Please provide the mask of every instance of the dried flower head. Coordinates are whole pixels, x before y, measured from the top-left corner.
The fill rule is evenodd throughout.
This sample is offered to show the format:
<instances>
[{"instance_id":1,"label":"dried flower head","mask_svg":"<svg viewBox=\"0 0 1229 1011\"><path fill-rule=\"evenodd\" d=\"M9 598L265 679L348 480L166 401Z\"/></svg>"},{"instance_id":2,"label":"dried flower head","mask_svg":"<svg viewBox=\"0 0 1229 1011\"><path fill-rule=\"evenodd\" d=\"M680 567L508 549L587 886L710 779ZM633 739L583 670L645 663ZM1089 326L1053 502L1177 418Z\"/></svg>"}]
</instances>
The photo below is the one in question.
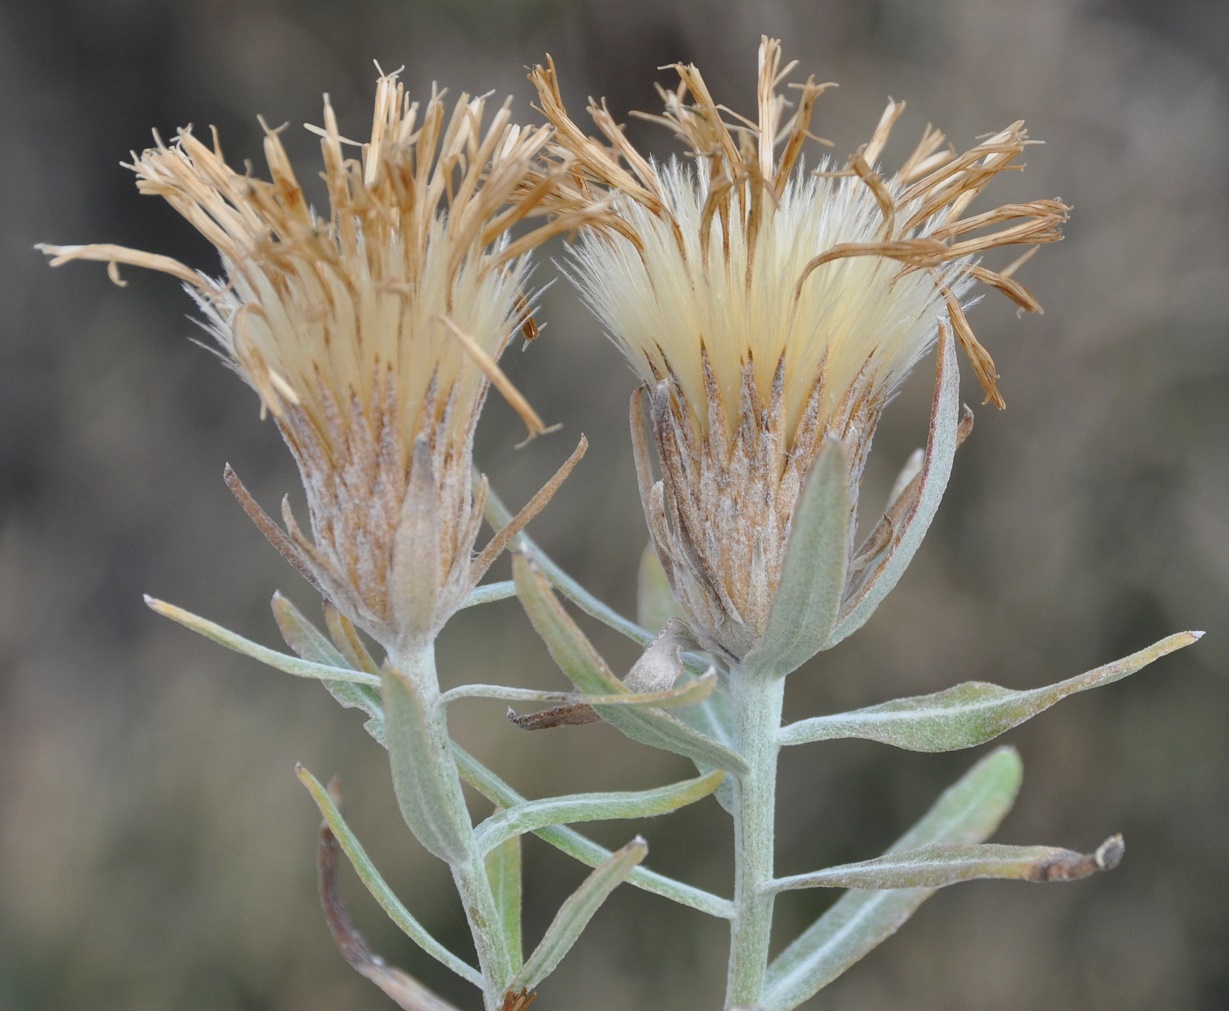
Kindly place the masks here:
<instances>
[{"instance_id":1,"label":"dried flower head","mask_svg":"<svg viewBox=\"0 0 1229 1011\"><path fill-rule=\"evenodd\" d=\"M967 325L960 299L975 280L994 286L1029 311L1040 308L1030 293L1010 277L1018 263L998 272L975 263L977 255L1000 246L1056 242L1068 208L1056 199L1010 204L964 218L964 211L998 173L1010 167L1029 141L1017 122L960 155L944 145L944 135L929 127L898 173L887 179L874 167L904 103L891 102L871 138L838 170L804 171L802 157L816 100L828 86L808 77L792 107L778 89L795 65L782 66L779 42L765 38L760 45L757 111L751 119L718 107L696 67L677 64L678 89L662 92L665 114L646 117L667 126L688 146L691 161L656 164L635 151L604 104L588 108L605 142L590 138L567 116L552 65L532 73L545 114L556 130L556 150L573 163L571 186L597 204L615 193L614 210L586 231L573 260L586 299L643 381L664 481L653 483L640 434L642 498L654 542L675 593L705 645L740 660L761 641L778 584L795 511L807 476L825 440L839 439L847 456L854 501L848 529L852 538L858 482L880 413L892 393L945 327L952 328L991 400L1002 407L993 362Z\"/></svg>"},{"instance_id":2,"label":"dried flower head","mask_svg":"<svg viewBox=\"0 0 1229 1011\"><path fill-rule=\"evenodd\" d=\"M561 165L545 166L541 156L551 128L524 130L512 124L506 102L484 128L485 99L462 95L450 110L437 92L424 105L410 100L394 74L379 79L370 140L351 158L326 95L321 142L330 212L326 220L310 209L276 130L264 129L269 182L236 172L224 160L215 134L211 148L184 128L170 147L159 141L130 164L142 193L161 196L218 248L226 276L212 278L168 257L110 245L42 247L56 265L71 259L105 260L118 284L117 264L133 264L180 277L199 305L226 361L256 390L297 460L307 496L313 538L305 537L284 504L285 533L263 514L230 472L227 481L267 536L343 612L389 647L413 637L431 637L465 598L508 537L500 537L475 560L472 551L482 518L484 486L472 492L471 455L475 424L489 385L493 380L536 434L543 423L499 372L496 361L515 330L534 326L525 292L527 252L551 235L573 227L589 212L570 214L552 202ZM555 219L514 240L508 231L525 218L556 211Z\"/></svg>"}]
</instances>

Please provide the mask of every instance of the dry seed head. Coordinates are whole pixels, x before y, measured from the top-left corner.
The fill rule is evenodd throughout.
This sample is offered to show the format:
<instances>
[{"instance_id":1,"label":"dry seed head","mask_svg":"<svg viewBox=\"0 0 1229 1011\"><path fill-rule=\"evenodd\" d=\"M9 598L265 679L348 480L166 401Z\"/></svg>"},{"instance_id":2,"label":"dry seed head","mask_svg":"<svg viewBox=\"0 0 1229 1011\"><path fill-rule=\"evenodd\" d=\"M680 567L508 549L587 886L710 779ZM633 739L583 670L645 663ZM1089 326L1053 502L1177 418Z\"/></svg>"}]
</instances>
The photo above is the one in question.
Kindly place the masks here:
<instances>
[{"instance_id":1,"label":"dry seed head","mask_svg":"<svg viewBox=\"0 0 1229 1011\"><path fill-rule=\"evenodd\" d=\"M588 209L573 213L557 201L555 182L566 166L545 164L541 156L551 129L525 130L511 123L507 102L484 124L486 100L463 95L450 107L437 92L424 103L412 102L393 73L378 81L370 139L360 146L343 138L326 95L321 141L330 214L321 218L309 207L276 130L266 129L264 145L270 180L239 173L225 163L216 136L209 147L184 128L170 146L159 143L132 160L140 192L163 197L219 249L226 276L214 279L167 257L114 246L43 247L56 264L72 259L89 259L125 264L160 270L180 278L199 304L224 357L257 392L295 455L307 494L313 537L308 540L286 516L292 550L329 599L386 645L405 636L432 634L477 580L470 557L483 509L471 491L471 447L476 420L491 379L501 382L533 433L543 424L503 379L495 363L516 328L532 324L525 292L528 250L590 216ZM554 212L556 218L513 240L508 231L523 219ZM397 570L414 570L409 603Z\"/></svg>"},{"instance_id":2,"label":"dry seed head","mask_svg":"<svg viewBox=\"0 0 1229 1011\"><path fill-rule=\"evenodd\" d=\"M588 303L647 386L652 430L664 479L654 485L641 438L641 491L657 550L680 602L711 642L738 659L759 641L773 597L800 488L825 436L845 443L855 491L881 409L914 364L934 345L940 320L952 328L991 401L1002 407L993 361L969 329L960 301L976 280L998 288L1027 310L1040 306L1011 276L1014 265L998 272L974 262L980 254L999 246L1055 242L1069 208L1056 199L1006 205L966 218L963 213L996 174L1011 167L1029 141L1017 122L961 154L945 146L943 134L930 128L896 175L883 177L875 166L904 103L890 102L871 138L839 169L807 172L801 159L816 101L828 86L810 78L794 88L794 103L779 90L795 65L782 66L780 44L765 37L760 46L756 113L743 118L716 104L696 67L677 64L678 88L662 92L665 113L650 118L670 128L688 147L688 160L656 164L635 152L604 104L588 106L603 140L587 137L566 114L553 64L532 73L544 113L556 130L555 151L573 165L569 182L577 195L614 203L582 236L573 260L576 279Z\"/></svg>"}]
</instances>

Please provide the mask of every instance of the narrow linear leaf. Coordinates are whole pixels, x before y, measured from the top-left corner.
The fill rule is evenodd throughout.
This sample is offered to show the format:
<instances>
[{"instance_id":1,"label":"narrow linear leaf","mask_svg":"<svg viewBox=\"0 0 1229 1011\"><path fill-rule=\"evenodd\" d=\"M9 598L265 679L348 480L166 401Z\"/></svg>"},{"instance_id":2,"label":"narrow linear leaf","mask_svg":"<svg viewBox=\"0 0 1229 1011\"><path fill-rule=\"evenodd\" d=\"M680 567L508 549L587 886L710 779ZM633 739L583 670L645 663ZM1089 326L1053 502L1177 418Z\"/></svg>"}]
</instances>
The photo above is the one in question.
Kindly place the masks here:
<instances>
[{"instance_id":1,"label":"narrow linear leaf","mask_svg":"<svg viewBox=\"0 0 1229 1011\"><path fill-rule=\"evenodd\" d=\"M430 718L427 705L410 676L397 668L385 667L382 692L385 708L385 724L394 790L405 822L415 836L430 853L452 865L465 858L472 828L454 766L446 731Z\"/></svg>"},{"instance_id":2,"label":"narrow linear leaf","mask_svg":"<svg viewBox=\"0 0 1229 1011\"><path fill-rule=\"evenodd\" d=\"M301 766L296 766L296 775L308 790L318 807L324 820L353 866L363 884L396 925L426 953L463 978L477 986L482 986L482 978L478 970L469 965L433 938L405 907L388 886L345 821L329 793L310 772Z\"/></svg>"},{"instance_id":3,"label":"narrow linear leaf","mask_svg":"<svg viewBox=\"0 0 1229 1011\"><path fill-rule=\"evenodd\" d=\"M849 557L850 524L852 519L849 457L840 441L828 437L813 464L791 526L781 577L773 598L762 645L747 655L742 665L748 670L779 676L790 674L826 646L836 624L845 588Z\"/></svg>"},{"instance_id":4,"label":"narrow linear leaf","mask_svg":"<svg viewBox=\"0 0 1229 1011\"><path fill-rule=\"evenodd\" d=\"M304 617L294 605L279 593L273 593L273 616L287 645L304 659L334 667L354 667L323 633ZM362 709L370 718L364 726L369 734L383 745L383 705L380 700L380 691L368 684L340 681L327 681L323 684L345 709Z\"/></svg>"},{"instance_id":5,"label":"narrow linear leaf","mask_svg":"<svg viewBox=\"0 0 1229 1011\"><path fill-rule=\"evenodd\" d=\"M511 541L514 550L534 563L550 585L582 611L641 646L647 646L654 638L656 633L626 618L591 594L551 559L549 555L526 534L522 531ZM492 490L487 497L485 510L491 524L498 527L506 525L512 515ZM685 670L696 677L704 675L710 665L700 657L688 654L683 657ZM670 616L682 616L677 613Z\"/></svg>"},{"instance_id":6,"label":"narrow linear leaf","mask_svg":"<svg viewBox=\"0 0 1229 1011\"><path fill-rule=\"evenodd\" d=\"M609 895L647 855L648 847L646 841L637 836L594 870L562 905L539 944L509 987L510 991L532 991L554 970Z\"/></svg>"},{"instance_id":7,"label":"narrow linear leaf","mask_svg":"<svg viewBox=\"0 0 1229 1011\"><path fill-rule=\"evenodd\" d=\"M714 673L702 678L691 680L662 691L638 693L626 692L597 696L573 692L543 691L495 685L472 684L460 686L443 693L440 701L448 703L465 698L485 698L509 701L549 702L565 704L593 704L621 706L682 707L700 703L712 693L718 681Z\"/></svg>"},{"instance_id":8,"label":"narrow linear leaf","mask_svg":"<svg viewBox=\"0 0 1229 1011\"><path fill-rule=\"evenodd\" d=\"M279 592L275 592L271 600L271 610L283 638L291 649L304 659L340 668L359 669L345 658L332 641L303 615L292 602Z\"/></svg>"},{"instance_id":9,"label":"narrow linear leaf","mask_svg":"<svg viewBox=\"0 0 1229 1011\"><path fill-rule=\"evenodd\" d=\"M346 660L349 667L379 676L380 668L371 655L353 623L330 602L326 601L323 608L328 631L333 643Z\"/></svg>"},{"instance_id":10,"label":"narrow linear leaf","mask_svg":"<svg viewBox=\"0 0 1229 1011\"><path fill-rule=\"evenodd\" d=\"M154 611L234 651L248 656L264 664L295 676L330 682L347 682L365 685L379 685L379 679L367 673L305 660L275 651L255 643L208 620L175 606L145 595L145 602Z\"/></svg>"},{"instance_id":11,"label":"narrow linear leaf","mask_svg":"<svg viewBox=\"0 0 1229 1011\"><path fill-rule=\"evenodd\" d=\"M701 732L715 736L729 727L728 723L724 724L720 722L732 709L728 694L723 691L717 691L702 705L680 711L680 718ZM734 777L727 776L712 795L724 810L732 816L734 809L734 797L733 793ZM699 772L704 775L714 771L713 767L702 763L695 763Z\"/></svg>"},{"instance_id":12,"label":"narrow linear leaf","mask_svg":"<svg viewBox=\"0 0 1229 1011\"><path fill-rule=\"evenodd\" d=\"M673 620L685 620L685 616L673 597L665 571L650 540L640 558L640 567L637 578L637 621L646 629L666 629ZM734 710L730 703L730 695L719 683L701 703L676 709L675 715L686 724L734 751ZM711 676L704 670L702 658L685 652L682 656L683 669L677 677L677 686ZM713 795L726 812L734 813L734 780L728 778ZM697 761L696 767L702 775L712 772L713 766ZM650 650L661 640L660 630L646 650Z\"/></svg>"},{"instance_id":13,"label":"narrow linear leaf","mask_svg":"<svg viewBox=\"0 0 1229 1011\"><path fill-rule=\"evenodd\" d=\"M1204 633L1190 631L1174 634L1134 654L1047 687L1023 691L1010 690L985 682L968 682L933 694L901 699L855 711L800 721L781 729L780 742L787 745L842 738L863 738L910 750L925 752L940 752L977 746L1028 720L1068 696L1123 679L1163 656L1196 642Z\"/></svg>"},{"instance_id":14,"label":"narrow linear leaf","mask_svg":"<svg viewBox=\"0 0 1229 1011\"><path fill-rule=\"evenodd\" d=\"M487 584L475 588L461 606L463 609L511 598L516 596L515 584L510 580Z\"/></svg>"},{"instance_id":15,"label":"narrow linear leaf","mask_svg":"<svg viewBox=\"0 0 1229 1011\"><path fill-rule=\"evenodd\" d=\"M935 890L931 888L913 888L896 890L850 890L769 965L763 1002L765 1011L788 1011L803 1003L900 928ZM888 850L889 855L933 844L965 844L981 842L994 832L1014 802L1022 777L1022 765L1015 749L1002 746L980 761L938 799L929 812Z\"/></svg>"},{"instance_id":16,"label":"narrow linear leaf","mask_svg":"<svg viewBox=\"0 0 1229 1011\"><path fill-rule=\"evenodd\" d=\"M684 618L683 613L674 600L668 578L650 540L642 554L637 580L637 620L645 631L664 628L672 618ZM719 685L707 698L695 706L679 709L676 715L686 724L733 750L733 712L728 693ZM680 677L680 683L706 676L697 658L683 654L684 670ZM733 811L733 780L727 778L713 795L727 812ZM711 766L697 765L702 775L713 770ZM544 570L544 575L550 580L550 573Z\"/></svg>"},{"instance_id":17,"label":"narrow linear leaf","mask_svg":"<svg viewBox=\"0 0 1229 1011\"><path fill-rule=\"evenodd\" d=\"M771 892L820 887L860 889L938 888L975 879L1008 879L1037 883L1074 881L1118 866L1125 849L1121 835L1106 840L1094 853L1086 854L1057 847L984 844L961 845L943 844L926 846L865 861L828 868L815 872L778 879L766 890Z\"/></svg>"},{"instance_id":18,"label":"narrow linear leaf","mask_svg":"<svg viewBox=\"0 0 1229 1011\"><path fill-rule=\"evenodd\" d=\"M522 916L522 861L520 836L513 835L492 848L485 858L486 869L500 918L500 926L512 958L514 972L519 971L523 963Z\"/></svg>"},{"instance_id":19,"label":"narrow linear leaf","mask_svg":"<svg viewBox=\"0 0 1229 1011\"><path fill-rule=\"evenodd\" d=\"M513 570L520 600L535 629L543 639L556 663L582 692L601 695L631 694L612 672L584 635L566 613L542 577L522 555L513 557Z\"/></svg>"},{"instance_id":20,"label":"narrow linear leaf","mask_svg":"<svg viewBox=\"0 0 1229 1011\"><path fill-rule=\"evenodd\" d=\"M522 604L531 622L559 667L581 692L598 695L630 694L567 614L543 578L524 557L518 555L513 558L513 572ZM642 710L600 705L598 715L629 737L649 746L683 755L707 766L740 774L746 771L746 764L736 752L659 709Z\"/></svg>"},{"instance_id":21,"label":"narrow linear leaf","mask_svg":"<svg viewBox=\"0 0 1229 1011\"><path fill-rule=\"evenodd\" d=\"M678 718L693 728L733 750L733 705L728 691L720 685L698 705L676 709ZM734 782L733 777L727 777L715 792L714 797L727 813L733 813L734 807L733 788ZM706 774L713 771L713 766L696 762L699 773ZM680 677L681 682L693 680L696 676L688 668Z\"/></svg>"},{"instance_id":22,"label":"narrow linear leaf","mask_svg":"<svg viewBox=\"0 0 1229 1011\"><path fill-rule=\"evenodd\" d=\"M626 618L591 594L561 568L523 531L513 538L510 547L534 562L554 587L583 611L642 646L652 641L654 634ZM485 512L490 523L498 529L506 526L512 519L512 514L493 491L489 491L485 502Z\"/></svg>"},{"instance_id":23,"label":"narrow linear leaf","mask_svg":"<svg viewBox=\"0 0 1229 1011\"><path fill-rule=\"evenodd\" d=\"M387 965L384 960L374 954L355 927L342 898L336 879L336 869L338 841L326 823L321 829L318 850L319 892L329 929L340 952L352 968L374 983L404 1011L458 1011L454 1006L443 1000L412 977L398 969Z\"/></svg>"},{"instance_id":24,"label":"narrow linear leaf","mask_svg":"<svg viewBox=\"0 0 1229 1011\"><path fill-rule=\"evenodd\" d=\"M733 903L725 899L642 867L636 867L629 876L628 883L652 893L720 919L729 919L733 914ZM463 749L454 744L454 751L461 774L471 786L493 803L508 808L528 801L496 774ZM610 851L570 828L556 825L536 830L535 835L587 866L596 867L612 856Z\"/></svg>"},{"instance_id":25,"label":"narrow linear leaf","mask_svg":"<svg viewBox=\"0 0 1229 1011\"><path fill-rule=\"evenodd\" d=\"M288 646L305 660L332 666L345 666L348 662L330 641L295 608L293 604L279 593L275 593L272 602L272 609L280 631ZM363 726L382 747L387 747L383 715L383 704L378 690L373 686L346 682L328 681L324 685L343 707L360 709L370 717Z\"/></svg>"},{"instance_id":26,"label":"narrow linear leaf","mask_svg":"<svg viewBox=\"0 0 1229 1011\"><path fill-rule=\"evenodd\" d=\"M937 373L928 440L920 475L917 499L903 520L900 531L884 557L846 602L836 626L825 648L831 648L862 626L900 579L920 545L937 511L950 476L958 443L960 407L958 366L954 332L942 326L937 357Z\"/></svg>"},{"instance_id":27,"label":"narrow linear leaf","mask_svg":"<svg viewBox=\"0 0 1229 1011\"><path fill-rule=\"evenodd\" d=\"M504 840L552 825L593 821L652 817L671 812L702 799L715 791L725 777L725 772L718 771L709 775L662 787L640 791L577 794L530 801L508 807L494 814L481 824L475 832L479 851L484 853L500 845Z\"/></svg>"}]
</instances>

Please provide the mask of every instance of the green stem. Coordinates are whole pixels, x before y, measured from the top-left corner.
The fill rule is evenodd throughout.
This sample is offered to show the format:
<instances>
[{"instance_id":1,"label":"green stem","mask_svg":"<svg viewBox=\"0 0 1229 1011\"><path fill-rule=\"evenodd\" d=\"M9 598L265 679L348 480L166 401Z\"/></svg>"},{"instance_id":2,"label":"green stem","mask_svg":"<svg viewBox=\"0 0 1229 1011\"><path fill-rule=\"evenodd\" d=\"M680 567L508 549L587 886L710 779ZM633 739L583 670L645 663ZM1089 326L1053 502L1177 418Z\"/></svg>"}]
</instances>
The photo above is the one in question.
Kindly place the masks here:
<instances>
[{"instance_id":1,"label":"green stem","mask_svg":"<svg viewBox=\"0 0 1229 1011\"><path fill-rule=\"evenodd\" d=\"M482 981L485 1011L499 1011L504 1007L505 995L515 974L512 955L502 928L502 920L462 790L462 783L447 726L446 706L441 700L432 642L427 642L402 656L390 657L390 662L407 675L420 699L426 716L424 729L437 761L418 763L414 769L417 776L435 776L438 782L420 785L424 792L436 798L434 817L441 821L431 831L460 841L456 855L447 859L475 945Z\"/></svg>"},{"instance_id":2,"label":"green stem","mask_svg":"<svg viewBox=\"0 0 1229 1011\"><path fill-rule=\"evenodd\" d=\"M735 842L735 913L731 925L731 943L727 984L726 1007L757 1006L761 998L768 961L775 894L767 888L774 876L775 808L776 779L784 688L784 678L754 675L735 667L730 673L731 697L734 710L734 746L750 767L747 773L734 781L733 809Z\"/></svg>"}]
</instances>

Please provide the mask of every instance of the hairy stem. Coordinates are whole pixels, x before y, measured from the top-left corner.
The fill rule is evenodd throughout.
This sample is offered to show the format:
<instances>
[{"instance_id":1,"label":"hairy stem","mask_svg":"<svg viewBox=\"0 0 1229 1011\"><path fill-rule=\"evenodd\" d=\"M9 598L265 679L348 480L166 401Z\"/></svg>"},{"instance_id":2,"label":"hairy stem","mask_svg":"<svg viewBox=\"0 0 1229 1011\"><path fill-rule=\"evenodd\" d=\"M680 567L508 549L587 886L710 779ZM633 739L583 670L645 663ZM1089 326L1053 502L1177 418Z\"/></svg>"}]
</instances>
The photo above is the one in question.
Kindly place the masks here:
<instances>
[{"instance_id":1,"label":"hairy stem","mask_svg":"<svg viewBox=\"0 0 1229 1011\"><path fill-rule=\"evenodd\" d=\"M754 676L736 668L730 672L731 695L734 708L735 748L750 766L748 772L734 782L735 886L726 1000L726 1007L757 1006L762 994L770 947L774 897L767 887L773 878L776 780L779 745L778 740L784 692L784 678Z\"/></svg>"}]
</instances>

